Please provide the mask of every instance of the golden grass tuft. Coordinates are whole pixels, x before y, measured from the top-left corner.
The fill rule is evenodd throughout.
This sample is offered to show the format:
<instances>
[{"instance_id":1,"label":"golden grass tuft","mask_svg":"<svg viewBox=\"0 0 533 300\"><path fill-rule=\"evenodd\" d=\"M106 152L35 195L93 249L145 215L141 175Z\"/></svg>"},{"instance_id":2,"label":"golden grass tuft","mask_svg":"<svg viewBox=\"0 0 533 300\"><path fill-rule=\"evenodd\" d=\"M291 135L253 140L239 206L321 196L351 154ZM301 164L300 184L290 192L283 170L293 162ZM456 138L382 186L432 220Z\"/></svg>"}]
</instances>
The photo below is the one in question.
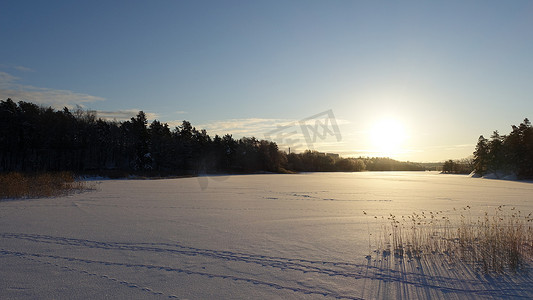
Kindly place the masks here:
<instances>
[{"instance_id":1,"label":"golden grass tuft","mask_svg":"<svg viewBox=\"0 0 533 300\"><path fill-rule=\"evenodd\" d=\"M475 270L487 273L502 273L508 270L515 272L533 262L533 221L532 214L525 215L515 208L506 209L502 206L497 207L491 212L485 212L483 216L473 218L471 214L471 208L468 206L454 211L454 218L444 215L442 211L414 213L411 215L398 217L392 214L386 217L375 218L384 220L377 243L377 252L384 256L393 255L398 258L408 257L409 259L435 255L446 255L450 261L459 260L473 266Z\"/></svg>"},{"instance_id":2,"label":"golden grass tuft","mask_svg":"<svg viewBox=\"0 0 533 300\"><path fill-rule=\"evenodd\" d=\"M88 186L86 182L76 180L75 176L69 172L61 172L30 174L24 174L16 172L10 172L12 173L0 174L0 199L36 198L59 196L81 191L93 189L93 186Z\"/></svg>"}]
</instances>

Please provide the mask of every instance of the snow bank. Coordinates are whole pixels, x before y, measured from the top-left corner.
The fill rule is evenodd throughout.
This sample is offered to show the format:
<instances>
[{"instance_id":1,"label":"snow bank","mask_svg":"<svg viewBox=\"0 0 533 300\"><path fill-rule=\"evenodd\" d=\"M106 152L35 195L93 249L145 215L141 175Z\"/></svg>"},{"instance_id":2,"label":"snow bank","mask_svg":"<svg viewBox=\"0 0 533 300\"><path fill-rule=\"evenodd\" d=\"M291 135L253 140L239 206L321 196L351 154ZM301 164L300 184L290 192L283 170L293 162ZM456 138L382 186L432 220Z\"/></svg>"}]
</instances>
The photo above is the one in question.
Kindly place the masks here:
<instances>
[{"instance_id":1,"label":"snow bank","mask_svg":"<svg viewBox=\"0 0 533 300\"><path fill-rule=\"evenodd\" d=\"M483 176L483 178L488 179L499 179L515 181L519 179L518 178L516 174L507 172L499 171L497 172L489 173Z\"/></svg>"}]
</instances>

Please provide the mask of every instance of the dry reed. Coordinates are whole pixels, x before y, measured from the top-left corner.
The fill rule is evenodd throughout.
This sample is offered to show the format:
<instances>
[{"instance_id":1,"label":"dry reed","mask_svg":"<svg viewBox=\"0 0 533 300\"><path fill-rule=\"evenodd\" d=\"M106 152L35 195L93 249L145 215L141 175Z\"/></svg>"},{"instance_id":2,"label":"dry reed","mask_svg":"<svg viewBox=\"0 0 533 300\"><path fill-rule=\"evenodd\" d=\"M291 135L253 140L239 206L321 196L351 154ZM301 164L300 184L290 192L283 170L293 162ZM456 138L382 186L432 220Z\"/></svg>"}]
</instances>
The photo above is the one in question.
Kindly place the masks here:
<instances>
[{"instance_id":1,"label":"dry reed","mask_svg":"<svg viewBox=\"0 0 533 300\"><path fill-rule=\"evenodd\" d=\"M506 209L502 206L495 208L493 212L485 212L482 217L473 218L471 214L471 207L467 206L453 213L454 217L445 216L442 211L414 213L411 215L398 217L392 214L387 217L380 217L384 220L377 244L377 252L384 256L393 255L398 258L418 258L422 256L445 255L452 261L457 260L464 262L485 273L502 273L508 269L515 272L533 261L533 221L532 214L524 215L515 208Z\"/></svg>"},{"instance_id":2,"label":"dry reed","mask_svg":"<svg viewBox=\"0 0 533 300\"><path fill-rule=\"evenodd\" d=\"M72 173L68 172L43 173L35 174L24 174L16 172L12 172L13 173L0 174L0 199L36 198L59 196L81 191L92 189L93 187L82 181L77 181L75 177Z\"/></svg>"}]
</instances>

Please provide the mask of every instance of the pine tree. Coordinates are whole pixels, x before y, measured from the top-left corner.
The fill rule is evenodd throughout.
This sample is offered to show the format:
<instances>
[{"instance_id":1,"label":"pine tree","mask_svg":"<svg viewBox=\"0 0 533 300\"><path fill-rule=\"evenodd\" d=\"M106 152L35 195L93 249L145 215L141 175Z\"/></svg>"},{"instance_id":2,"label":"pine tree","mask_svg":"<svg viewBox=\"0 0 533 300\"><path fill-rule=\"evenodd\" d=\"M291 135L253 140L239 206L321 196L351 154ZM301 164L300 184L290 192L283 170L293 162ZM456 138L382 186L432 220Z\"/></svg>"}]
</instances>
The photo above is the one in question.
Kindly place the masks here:
<instances>
[{"instance_id":1,"label":"pine tree","mask_svg":"<svg viewBox=\"0 0 533 300\"><path fill-rule=\"evenodd\" d=\"M488 156L488 143L487 139L482 136L484 135L481 135L478 140L474 154L474 172L479 175L483 175L487 172Z\"/></svg>"}]
</instances>

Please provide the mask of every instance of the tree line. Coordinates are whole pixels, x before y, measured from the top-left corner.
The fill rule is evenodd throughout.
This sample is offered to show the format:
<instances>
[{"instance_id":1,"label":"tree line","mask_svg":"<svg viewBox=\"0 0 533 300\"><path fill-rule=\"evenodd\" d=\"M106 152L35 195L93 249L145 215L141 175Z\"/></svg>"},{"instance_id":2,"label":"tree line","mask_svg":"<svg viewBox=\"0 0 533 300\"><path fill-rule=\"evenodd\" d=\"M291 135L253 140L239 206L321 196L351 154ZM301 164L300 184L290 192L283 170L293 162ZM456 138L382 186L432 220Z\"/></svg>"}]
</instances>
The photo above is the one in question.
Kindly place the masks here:
<instances>
[{"instance_id":1,"label":"tree line","mask_svg":"<svg viewBox=\"0 0 533 300\"><path fill-rule=\"evenodd\" d=\"M474 167L474 165L473 158L468 157L470 158L465 158L457 160L451 160L451 159L444 162L442 166L442 171L443 173L454 174L469 174L473 171Z\"/></svg>"},{"instance_id":2,"label":"tree line","mask_svg":"<svg viewBox=\"0 0 533 300\"><path fill-rule=\"evenodd\" d=\"M526 118L519 126L512 125L512 132L508 135L500 135L498 131L494 131L490 139L486 139L482 134L479 138L474 153L473 166L474 172L479 175L484 175L490 173L514 174L521 179L529 179L533 178L533 128L530 121Z\"/></svg>"},{"instance_id":3,"label":"tree line","mask_svg":"<svg viewBox=\"0 0 533 300\"><path fill-rule=\"evenodd\" d=\"M155 120L149 123L144 112L140 112L129 120L121 122L105 120L97 117L96 113L78 108L72 111L65 107L61 111L22 101L16 103L10 99L0 101L0 172L21 171L25 172L44 171L72 171L80 173L96 173L116 171L126 174L139 174L159 176L219 172L241 173L260 172L350 171L425 170L417 163L401 162L387 158L339 158L308 150L302 153L287 153L279 150L276 143L251 137L233 138L231 134L210 136L205 130L198 130L187 121L183 121L181 125L171 129L168 124Z\"/></svg>"},{"instance_id":4,"label":"tree line","mask_svg":"<svg viewBox=\"0 0 533 300\"><path fill-rule=\"evenodd\" d=\"M332 172L336 171L345 172L372 171L424 171L425 167L417 163L398 161L390 158L382 157L337 158L315 151L310 151L308 150L300 154L291 153L287 155L286 154L287 160L286 168L292 171L303 172Z\"/></svg>"}]
</instances>

